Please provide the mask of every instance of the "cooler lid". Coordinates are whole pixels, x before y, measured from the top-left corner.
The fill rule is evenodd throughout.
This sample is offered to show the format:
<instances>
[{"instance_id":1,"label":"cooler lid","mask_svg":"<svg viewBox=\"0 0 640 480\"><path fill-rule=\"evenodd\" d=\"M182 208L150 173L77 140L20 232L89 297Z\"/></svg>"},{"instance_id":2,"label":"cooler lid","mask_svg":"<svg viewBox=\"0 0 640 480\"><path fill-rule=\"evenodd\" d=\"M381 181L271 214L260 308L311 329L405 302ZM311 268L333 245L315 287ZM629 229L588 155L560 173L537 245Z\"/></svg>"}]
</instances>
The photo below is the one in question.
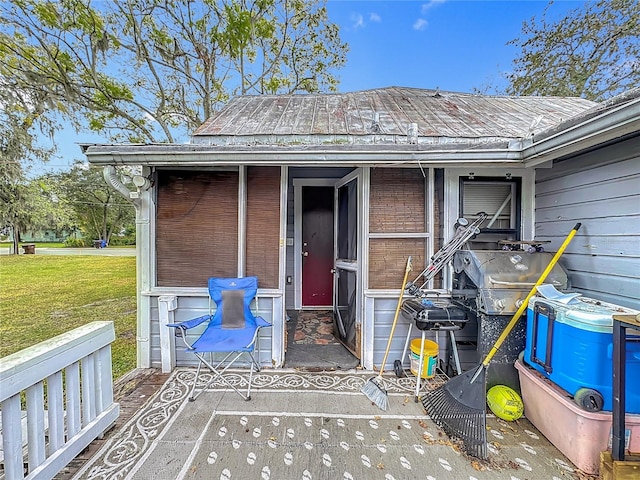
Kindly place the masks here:
<instances>
[{"instance_id":1,"label":"cooler lid","mask_svg":"<svg viewBox=\"0 0 640 480\"><path fill-rule=\"evenodd\" d=\"M558 321L585 330L603 333L611 333L612 329L614 314L636 314L640 312L626 307L605 302L592 298L580 296L572 299L569 303L558 300L539 297L532 297L529 303L529 307L532 311L537 302L543 302L553 307L556 313L556 321Z\"/></svg>"}]
</instances>

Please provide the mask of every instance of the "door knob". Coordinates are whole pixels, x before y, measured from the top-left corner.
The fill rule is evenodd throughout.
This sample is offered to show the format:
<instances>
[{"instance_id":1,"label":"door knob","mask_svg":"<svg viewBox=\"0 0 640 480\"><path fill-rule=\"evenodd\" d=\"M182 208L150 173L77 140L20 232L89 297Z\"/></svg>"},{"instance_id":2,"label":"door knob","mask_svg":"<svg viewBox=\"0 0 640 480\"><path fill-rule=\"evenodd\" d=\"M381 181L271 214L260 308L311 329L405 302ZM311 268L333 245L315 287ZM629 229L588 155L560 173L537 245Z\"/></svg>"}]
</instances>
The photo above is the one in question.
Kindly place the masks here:
<instances>
[{"instance_id":1,"label":"door knob","mask_svg":"<svg viewBox=\"0 0 640 480\"><path fill-rule=\"evenodd\" d=\"M309 254L309 252L305 251L303 253L302 251L302 256L307 257Z\"/></svg>"}]
</instances>

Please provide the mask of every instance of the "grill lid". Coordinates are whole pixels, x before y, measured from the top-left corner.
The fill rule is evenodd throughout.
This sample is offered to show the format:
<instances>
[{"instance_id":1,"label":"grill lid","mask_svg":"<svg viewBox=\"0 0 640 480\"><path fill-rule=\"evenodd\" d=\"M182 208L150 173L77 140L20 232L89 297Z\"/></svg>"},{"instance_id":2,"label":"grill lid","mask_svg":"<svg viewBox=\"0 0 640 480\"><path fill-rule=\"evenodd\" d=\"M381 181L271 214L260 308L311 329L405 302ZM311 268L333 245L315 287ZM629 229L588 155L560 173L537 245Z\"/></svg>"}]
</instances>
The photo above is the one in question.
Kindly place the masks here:
<instances>
[{"instance_id":1,"label":"grill lid","mask_svg":"<svg viewBox=\"0 0 640 480\"><path fill-rule=\"evenodd\" d=\"M478 289L510 289L530 291L553 258L553 254L546 252L527 253L518 251L488 250L460 250L455 253L453 259L454 270L457 274L464 272ZM556 264L544 282L552 284L559 290L567 289L568 281L567 275L560 265Z\"/></svg>"}]
</instances>

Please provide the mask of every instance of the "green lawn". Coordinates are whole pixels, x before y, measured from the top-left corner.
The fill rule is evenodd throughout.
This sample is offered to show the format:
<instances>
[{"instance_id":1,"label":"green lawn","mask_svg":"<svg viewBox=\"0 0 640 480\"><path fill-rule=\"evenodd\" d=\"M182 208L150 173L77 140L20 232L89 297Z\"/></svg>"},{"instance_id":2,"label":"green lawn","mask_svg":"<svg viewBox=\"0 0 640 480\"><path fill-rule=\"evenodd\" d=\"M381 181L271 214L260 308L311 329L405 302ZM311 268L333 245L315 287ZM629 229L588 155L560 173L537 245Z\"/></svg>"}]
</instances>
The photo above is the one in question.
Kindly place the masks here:
<instances>
[{"instance_id":1,"label":"green lawn","mask_svg":"<svg viewBox=\"0 0 640 480\"><path fill-rule=\"evenodd\" d=\"M1 255L0 263L0 358L29 346L93 321L113 321L116 329L116 339L112 346L114 378L118 378L136 367L136 257Z\"/></svg>"},{"instance_id":2,"label":"green lawn","mask_svg":"<svg viewBox=\"0 0 640 480\"><path fill-rule=\"evenodd\" d=\"M33 243L36 247L36 252L38 248L76 248L74 247L66 247L64 243L60 242L20 242L20 252L22 252L22 244L28 244ZM109 248L135 248L135 245L109 245L108 249ZM11 242L0 242L0 248L9 248L14 244ZM91 241L88 246L82 248L93 248Z\"/></svg>"}]
</instances>

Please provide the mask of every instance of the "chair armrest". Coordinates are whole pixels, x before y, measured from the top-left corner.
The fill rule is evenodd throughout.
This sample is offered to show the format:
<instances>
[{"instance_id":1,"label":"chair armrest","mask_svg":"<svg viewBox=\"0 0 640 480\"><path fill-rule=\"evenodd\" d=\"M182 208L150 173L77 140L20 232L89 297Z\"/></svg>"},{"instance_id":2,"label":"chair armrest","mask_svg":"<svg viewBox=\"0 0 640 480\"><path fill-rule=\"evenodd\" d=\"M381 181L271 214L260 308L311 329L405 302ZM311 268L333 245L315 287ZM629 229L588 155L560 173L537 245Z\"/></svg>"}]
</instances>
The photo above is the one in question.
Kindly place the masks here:
<instances>
[{"instance_id":1,"label":"chair armrest","mask_svg":"<svg viewBox=\"0 0 640 480\"><path fill-rule=\"evenodd\" d=\"M171 324L167 324L168 327L179 328L183 330L187 330L191 328L195 327L206 321L208 321L211 319L211 315L205 315L199 317L182 322L178 323Z\"/></svg>"},{"instance_id":2,"label":"chair armrest","mask_svg":"<svg viewBox=\"0 0 640 480\"><path fill-rule=\"evenodd\" d=\"M258 328L267 327L272 327L272 324L265 320L261 317L260 316L256 316L255 318L256 324Z\"/></svg>"},{"instance_id":3,"label":"chair armrest","mask_svg":"<svg viewBox=\"0 0 640 480\"><path fill-rule=\"evenodd\" d=\"M192 344L187 341L187 330L191 328L195 327L211 319L211 315L205 315L199 317L182 322L178 323L167 324L168 327L176 328L176 336L180 337L187 348L193 349Z\"/></svg>"}]
</instances>

